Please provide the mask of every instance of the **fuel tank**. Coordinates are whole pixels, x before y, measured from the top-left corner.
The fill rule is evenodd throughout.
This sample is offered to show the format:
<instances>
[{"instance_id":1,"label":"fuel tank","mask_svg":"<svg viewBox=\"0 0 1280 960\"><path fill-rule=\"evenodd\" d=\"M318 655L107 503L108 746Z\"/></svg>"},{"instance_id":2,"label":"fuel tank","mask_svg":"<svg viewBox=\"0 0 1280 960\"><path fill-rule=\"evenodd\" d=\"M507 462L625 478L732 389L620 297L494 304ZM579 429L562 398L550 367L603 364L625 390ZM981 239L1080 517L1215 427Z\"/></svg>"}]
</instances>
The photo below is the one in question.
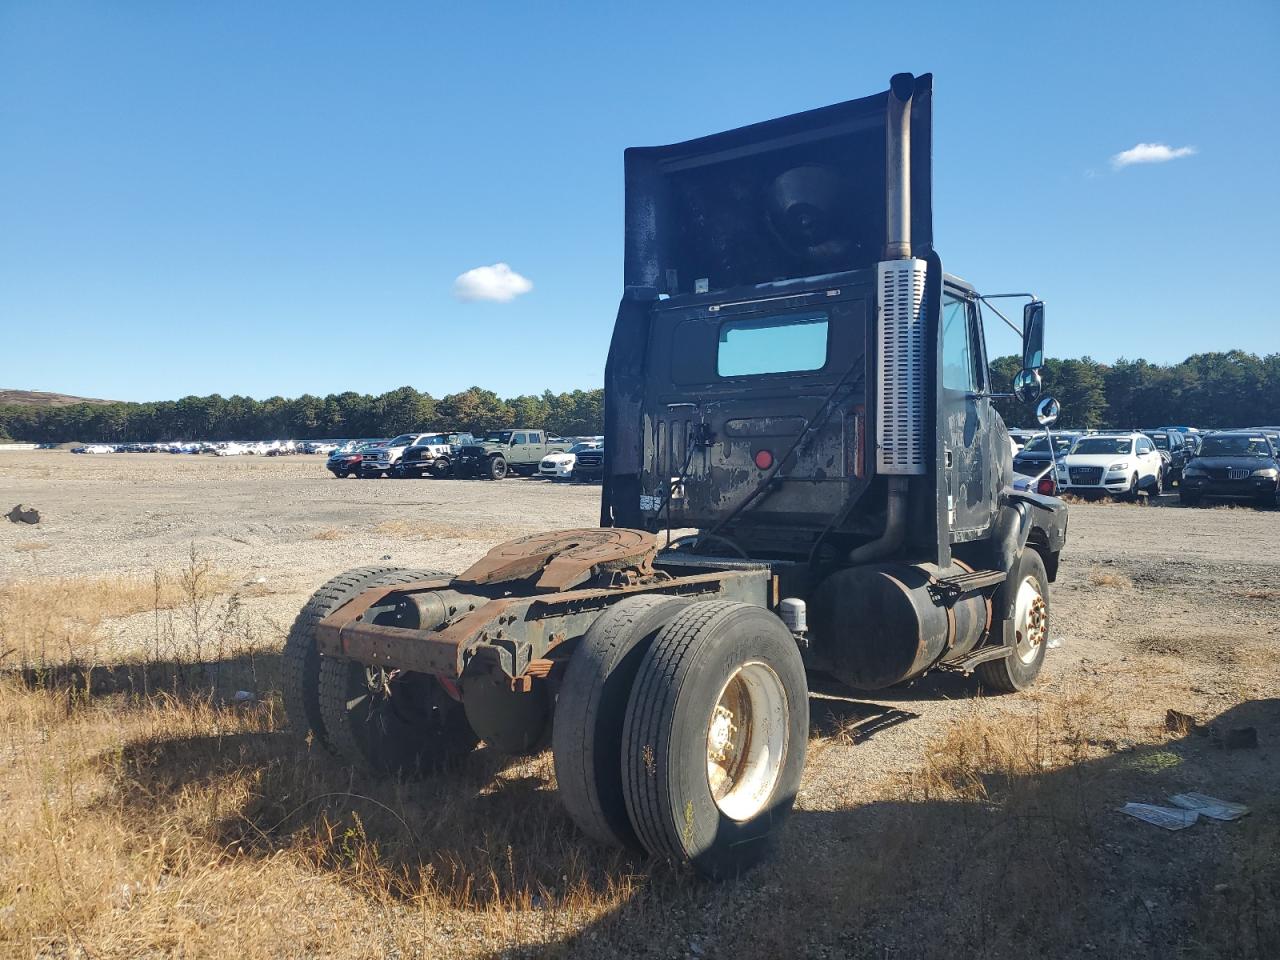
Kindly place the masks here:
<instances>
[{"instance_id":1,"label":"fuel tank","mask_svg":"<svg viewBox=\"0 0 1280 960\"><path fill-rule=\"evenodd\" d=\"M978 644L990 626L991 602L980 593L969 593L949 603L937 584L940 579L970 572L961 564L942 569L930 564L871 564L834 572L815 589L809 602L810 641L814 664L852 688L868 690L880 689L915 678L942 661L962 657Z\"/></svg>"}]
</instances>

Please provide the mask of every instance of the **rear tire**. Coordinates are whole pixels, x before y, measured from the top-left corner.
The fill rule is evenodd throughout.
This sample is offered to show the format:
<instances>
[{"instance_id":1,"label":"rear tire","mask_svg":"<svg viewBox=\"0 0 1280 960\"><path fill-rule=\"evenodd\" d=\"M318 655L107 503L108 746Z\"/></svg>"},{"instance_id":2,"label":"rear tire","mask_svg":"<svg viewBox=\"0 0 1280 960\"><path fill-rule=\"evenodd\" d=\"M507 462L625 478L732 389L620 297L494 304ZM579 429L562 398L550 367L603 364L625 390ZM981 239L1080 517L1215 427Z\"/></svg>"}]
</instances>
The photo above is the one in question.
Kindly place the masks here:
<instances>
[{"instance_id":1,"label":"rear tire","mask_svg":"<svg viewBox=\"0 0 1280 960\"><path fill-rule=\"evenodd\" d=\"M473 749L478 740L465 718L462 705L450 697L432 675L412 672L390 672L338 657L319 657L318 699L319 711L330 746L343 760L380 775L415 776L436 769ZM370 588L452 576L442 571L394 569L368 580L352 597Z\"/></svg>"},{"instance_id":2,"label":"rear tire","mask_svg":"<svg viewBox=\"0 0 1280 960\"><path fill-rule=\"evenodd\" d=\"M345 761L380 776L420 776L438 769L472 751L478 739L468 723L462 705L451 698L432 674L388 671L342 658L324 657L321 663L319 690L321 712L335 752Z\"/></svg>"},{"instance_id":3,"label":"rear tire","mask_svg":"<svg viewBox=\"0 0 1280 960\"><path fill-rule=\"evenodd\" d=\"M552 743L557 782L562 804L580 829L595 840L608 845L636 848L640 845L627 814L621 765L623 730L629 696L639 666L656 632L688 602L664 596L639 596L621 600L595 620L572 655L560 689L554 716Z\"/></svg>"},{"instance_id":4,"label":"rear tire","mask_svg":"<svg viewBox=\"0 0 1280 960\"><path fill-rule=\"evenodd\" d=\"M1008 657L979 664L976 671L983 686L995 691L1007 693L1018 692L1030 686L1041 672L1046 654L1050 626L1049 589L1048 579L1042 558L1035 549L1026 546L1017 565L1015 607L1013 618L1002 621L1003 644L1012 650Z\"/></svg>"},{"instance_id":5,"label":"rear tire","mask_svg":"<svg viewBox=\"0 0 1280 960\"><path fill-rule=\"evenodd\" d=\"M310 732L318 741L327 746L328 740L319 706L319 677L321 656L316 645L315 632L316 625L340 607L352 600L381 577L398 572L404 569L387 566L371 566L348 571L333 578L317 590L300 611L286 639L282 659L282 700L291 731L303 738Z\"/></svg>"},{"instance_id":6,"label":"rear tire","mask_svg":"<svg viewBox=\"0 0 1280 960\"><path fill-rule=\"evenodd\" d=\"M630 821L643 846L652 854L692 864L698 871L714 878L733 877L768 855L798 791L807 745L809 710L804 666L794 639L778 618L764 608L732 601L703 601L690 604L658 632L642 661L626 710L622 763L626 805Z\"/></svg>"}]
</instances>

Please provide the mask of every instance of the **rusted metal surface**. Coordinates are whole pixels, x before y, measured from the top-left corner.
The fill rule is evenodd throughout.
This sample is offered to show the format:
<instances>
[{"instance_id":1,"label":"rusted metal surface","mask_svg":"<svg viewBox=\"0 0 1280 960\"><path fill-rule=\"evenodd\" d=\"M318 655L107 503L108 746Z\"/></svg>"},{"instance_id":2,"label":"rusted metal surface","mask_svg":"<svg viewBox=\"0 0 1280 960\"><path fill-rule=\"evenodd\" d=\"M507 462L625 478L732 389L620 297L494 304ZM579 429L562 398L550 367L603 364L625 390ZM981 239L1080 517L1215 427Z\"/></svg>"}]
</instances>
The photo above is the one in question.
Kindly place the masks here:
<instances>
[{"instance_id":1,"label":"rusted metal surface","mask_svg":"<svg viewBox=\"0 0 1280 960\"><path fill-rule=\"evenodd\" d=\"M527 579L542 571L535 585L536 590L550 592L570 589L603 572L614 570L632 570L643 576L653 574L652 561L658 550L657 538L652 534L637 530L591 528L540 533L512 540L495 547L483 558L456 579L460 582L482 585Z\"/></svg>"},{"instance_id":2,"label":"rusted metal surface","mask_svg":"<svg viewBox=\"0 0 1280 960\"><path fill-rule=\"evenodd\" d=\"M456 681L477 657L491 671L514 678L527 674L532 664L560 643L583 635L604 609L628 596L643 593L683 596L724 597L767 606L770 576L767 568L718 570L616 588L571 590L552 594L497 598L436 630L420 630L367 622L360 618L392 593L445 587L443 580L370 591L330 615L317 626L319 650L325 655L341 656L366 664L430 673Z\"/></svg>"}]
</instances>

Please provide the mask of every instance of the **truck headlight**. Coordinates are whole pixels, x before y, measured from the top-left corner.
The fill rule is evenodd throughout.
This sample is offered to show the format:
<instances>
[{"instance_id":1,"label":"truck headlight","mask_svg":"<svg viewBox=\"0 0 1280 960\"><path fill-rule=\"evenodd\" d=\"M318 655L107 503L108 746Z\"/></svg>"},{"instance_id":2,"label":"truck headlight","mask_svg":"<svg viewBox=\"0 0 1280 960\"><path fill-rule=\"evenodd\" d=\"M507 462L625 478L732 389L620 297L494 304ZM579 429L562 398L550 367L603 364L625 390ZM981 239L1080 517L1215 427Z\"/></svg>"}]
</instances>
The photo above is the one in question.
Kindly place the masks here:
<instances>
[{"instance_id":1,"label":"truck headlight","mask_svg":"<svg viewBox=\"0 0 1280 960\"><path fill-rule=\"evenodd\" d=\"M1255 477L1275 479L1278 474L1277 468L1260 468L1252 472L1251 476Z\"/></svg>"},{"instance_id":2,"label":"truck headlight","mask_svg":"<svg viewBox=\"0 0 1280 960\"><path fill-rule=\"evenodd\" d=\"M1122 461L1113 464L1107 469L1110 471L1123 471L1128 469L1129 465L1127 461Z\"/></svg>"}]
</instances>

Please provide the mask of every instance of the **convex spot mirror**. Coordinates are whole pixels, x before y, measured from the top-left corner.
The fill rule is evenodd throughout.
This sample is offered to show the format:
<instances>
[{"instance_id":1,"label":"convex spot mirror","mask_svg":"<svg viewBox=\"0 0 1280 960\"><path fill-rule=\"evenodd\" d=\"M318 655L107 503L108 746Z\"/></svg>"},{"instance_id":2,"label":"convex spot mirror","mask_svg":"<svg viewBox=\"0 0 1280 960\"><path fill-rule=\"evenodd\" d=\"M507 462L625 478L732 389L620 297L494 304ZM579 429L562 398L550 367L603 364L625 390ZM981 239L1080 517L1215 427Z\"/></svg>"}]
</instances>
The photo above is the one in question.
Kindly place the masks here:
<instances>
[{"instance_id":1,"label":"convex spot mirror","mask_svg":"<svg viewBox=\"0 0 1280 960\"><path fill-rule=\"evenodd\" d=\"M1045 306L1043 301L1034 300L1024 305L1023 318L1023 351L1022 364L1023 368L1037 371L1044 366L1044 342Z\"/></svg>"},{"instance_id":2,"label":"convex spot mirror","mask_svg":"<svg viewBox=\"0 0 1280 960\"><path fill-rule=\"evenodd\" d=\"M1053 396L1046 396L1037 403L1035 414L1038 422L1046 428L1051 426L1058 420L1060 413L1060 404Z\"/></svg>"},{"instance_id":3,"label":"convex spot mirror","mask_svg":"<svg viewBox=\"0 0 1280 960\"><path fill-rule=\"evenodd\" d=\"M1034 403L1042 394L1042 379L1038 371L1024 367L1014 378L1013 383L1013 392L1017 399L1026 404Z\"/></svg>"}]
</instances>

